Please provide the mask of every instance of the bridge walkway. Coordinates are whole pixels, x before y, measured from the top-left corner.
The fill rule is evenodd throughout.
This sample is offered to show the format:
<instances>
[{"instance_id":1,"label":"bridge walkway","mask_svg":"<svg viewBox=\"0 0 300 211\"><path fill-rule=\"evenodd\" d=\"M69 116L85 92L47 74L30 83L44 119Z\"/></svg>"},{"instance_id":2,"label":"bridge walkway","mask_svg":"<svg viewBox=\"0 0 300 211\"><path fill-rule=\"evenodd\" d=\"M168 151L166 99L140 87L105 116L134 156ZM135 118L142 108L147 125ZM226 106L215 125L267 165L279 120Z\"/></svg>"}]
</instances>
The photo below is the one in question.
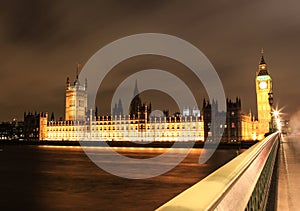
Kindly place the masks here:
<instances>
[{"instance_id":1,"label":"bridge walkway","mask_svg":"<svg viewBox=\"0 0 300 211\"><path fill-rule=\"evenodd\" d=\"M288 136L286 137L282 137L280 145L279 158L278 180L277 182L278 186L277 193L277 210L300 210L300 136Z\"/></svg>"}]
</instances>

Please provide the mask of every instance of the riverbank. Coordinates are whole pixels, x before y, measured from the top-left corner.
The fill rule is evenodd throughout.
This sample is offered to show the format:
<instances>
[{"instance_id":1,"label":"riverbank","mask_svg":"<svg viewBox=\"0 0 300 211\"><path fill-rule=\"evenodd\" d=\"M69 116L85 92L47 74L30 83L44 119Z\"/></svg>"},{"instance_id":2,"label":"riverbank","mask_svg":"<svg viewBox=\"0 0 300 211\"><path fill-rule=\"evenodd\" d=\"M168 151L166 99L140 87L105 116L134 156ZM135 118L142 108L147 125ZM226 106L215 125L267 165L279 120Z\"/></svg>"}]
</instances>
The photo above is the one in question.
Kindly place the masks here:
<instances>
[{"instance_id":1,"label":"riverbank","mask_svg":"<svg viewBox=\"0 0 300 211\"><path fill-rule=\"evenodd\" d=\"M35 141L5 140L0 142L0 146L3 145L35 145L58 146L83 146L106 147L108 146L113 147L133 147L166 148L174 147L177 148L183 148L187 147L188 142L177 142L169 141L159 142L157 141L149 143L143 142L137 143L139 142L121 141L109 141L105 142L99 141L80 141L82 142L76 141ZM220 143L218 146L219 149L246 149L258 142L256 141L243 141L239 143L236 142L232 143ZM193 148L204 148L204 142L199 141L194 144ZM215 148L215 143L207 143L206 147L211 148Z\"/></svg>"}]
</instances>

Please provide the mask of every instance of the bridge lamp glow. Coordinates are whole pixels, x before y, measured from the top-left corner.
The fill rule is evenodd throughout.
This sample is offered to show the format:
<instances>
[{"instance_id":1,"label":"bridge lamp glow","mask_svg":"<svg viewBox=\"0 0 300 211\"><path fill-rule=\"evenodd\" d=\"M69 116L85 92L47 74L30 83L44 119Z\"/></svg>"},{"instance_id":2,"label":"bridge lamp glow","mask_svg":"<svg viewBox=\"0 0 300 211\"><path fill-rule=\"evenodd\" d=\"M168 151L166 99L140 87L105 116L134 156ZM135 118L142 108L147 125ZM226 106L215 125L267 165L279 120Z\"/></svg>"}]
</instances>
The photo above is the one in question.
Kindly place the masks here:
<instances>
[{"instance_id":1,"label":"bridge lamp glow","mask_svg":"<svg viewBox=\"0 0 300 211\"><path fill-rule=\"evenodd\" d=\"M276 122L278 131L281 131L281 122L279 118L275 120L277 121Z\"/></svg>"},{"instance_id":2,"label":"bridge lamp glow","mask_svg":"<svg viewBox=\"0 0 300 211\"><path fill-rule=\"evenodd\" d=\"M276 116L274 115L279 116L285 115L283 114L285 113L281 112L284 108L285 107L279 108L276 106L277 107L273 109L273 115Z\"/></svg>"},{"instance_id":3,"label":"bridge lamp glow","mask_svg":"<svg viewBox=\"0 0 300 211\"><path fill-rule=\"evenodd\" d=\"M280 112L284 109L282 108L278 109L277 106L275 110L274 108L272 113L273 117L278 118L280 118L280 116L281 116L285 113Z\"/></svg>"},{"instance_id":4,"label":"bridge lamp glow","mask_svg":"<svg viewBox=\"0 0 300 211\"><path fill-rule=\"evenodd\" d=\"M277 130L280 131L281 131L281 122L280 117L282 113L281 112L282 109L279 109L277 108L273 110L273 117L275 118L275 122Z\"/></svg>"},{"instance_id":5,"label":"bridge lamp glow","mask_svg":"<svg viewBox=\"0 0 300 211\"><path fill-rule=\"evenodd\" d=\"M273 116L276 118L279 118L280 111L278 110L274 110L273 112Z\"/></svg>"}]
</instances>

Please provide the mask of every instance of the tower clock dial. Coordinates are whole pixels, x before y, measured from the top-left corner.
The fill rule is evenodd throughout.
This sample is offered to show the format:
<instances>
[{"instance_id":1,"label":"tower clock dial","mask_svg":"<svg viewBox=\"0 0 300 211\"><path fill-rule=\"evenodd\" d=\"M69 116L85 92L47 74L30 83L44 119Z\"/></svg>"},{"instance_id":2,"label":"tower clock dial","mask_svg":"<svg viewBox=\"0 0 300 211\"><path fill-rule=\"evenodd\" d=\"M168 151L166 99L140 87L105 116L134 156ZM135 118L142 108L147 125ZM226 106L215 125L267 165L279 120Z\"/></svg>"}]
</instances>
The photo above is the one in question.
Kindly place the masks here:
<instances>
[{"instance_id":1,"label":"tower clock dial","mask_svg":"<svg viewBox=\"0 0 300 211\"><path fill-rule=\"evenodd\" d=\"M267 87L267 82L263 81L259 83L259 88L262 89L266 89Z\"/></svg>"}]
</instances>

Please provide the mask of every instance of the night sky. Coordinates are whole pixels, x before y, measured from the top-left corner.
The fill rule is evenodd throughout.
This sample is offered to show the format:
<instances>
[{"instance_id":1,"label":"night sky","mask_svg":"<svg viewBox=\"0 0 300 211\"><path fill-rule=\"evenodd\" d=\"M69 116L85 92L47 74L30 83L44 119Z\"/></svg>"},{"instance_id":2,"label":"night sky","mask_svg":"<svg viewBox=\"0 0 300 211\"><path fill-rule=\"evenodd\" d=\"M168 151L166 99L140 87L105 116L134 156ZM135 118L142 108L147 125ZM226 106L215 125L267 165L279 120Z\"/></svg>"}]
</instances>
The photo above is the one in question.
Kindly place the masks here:
<instances>
[{"instance_id":1,"label":"night sky","mask_svg":"<svg viewBox=\"0 0 300 211\"><path fill-rule=\"evenodd\" d=\"M19 1L11 0L1 4L0 11L0 106L0 121L7 121L15 117L22 121L24 111L42 111L55 112L56 118L64 115L64 99L66 76L74 79L76 66L78 62L84 65L93 54L105 45L117 39L133 34L151 32L175 35L191 43L200 49L212 63L217 71L225 89L226 96L230 98L240 97L242 101L242 108L245 113L251 109L256 114L255 76L260 58L260 48L265 48L265 57L273 82L273 88L275 103L280 107L285 107L283 111L290 117L299 109L299 92L300 61L299 57L300 41L300 2L295 0L257 0L247 1L243 0L221 1L148 1L133 0L89 1L55 1L33 0ZM134 58L117 66L115 72L116 83L129 74L142 68L154 66L180 72L183 67L163 58ZM106 82L103 93L98 95L97 102L103 115L109 111L103 103L113 91L113 83ZM205 96L204 92L198 103Z\"/></svg>"}]
</instances>

